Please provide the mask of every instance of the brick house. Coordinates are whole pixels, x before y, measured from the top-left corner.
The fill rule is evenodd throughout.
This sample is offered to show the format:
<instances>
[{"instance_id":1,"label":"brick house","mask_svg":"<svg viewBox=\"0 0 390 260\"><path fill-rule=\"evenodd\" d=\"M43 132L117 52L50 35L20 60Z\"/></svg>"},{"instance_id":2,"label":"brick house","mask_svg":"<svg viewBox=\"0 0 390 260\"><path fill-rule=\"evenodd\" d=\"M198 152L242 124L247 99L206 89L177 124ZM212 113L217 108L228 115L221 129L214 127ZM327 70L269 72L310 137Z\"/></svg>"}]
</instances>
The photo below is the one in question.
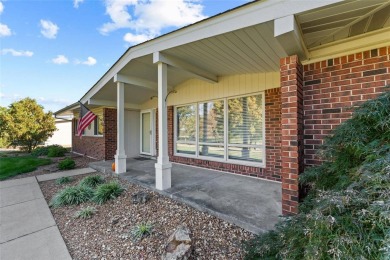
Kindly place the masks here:
<instances>
[{"instance_id":1,"label":"brick house","mask_svg":"<svg viewBox=\"0 0 390 260\"><path fill-rule=\"evenodd\" d=\"M280 182L282 191L282 214L296 214L299 195L298 177L305 167L322 163L315 153L326 136L339 124L351 116L351 108L378 95L390 81L390 6L387 0L363 1L326 0L322 1L265 0L252 2L130 48L122 56L80 100L98 115L98 119L86 130L81 140L73 129L72 148L74 152L104 160L116 159L116 173L123 173L126 168L126 158L141 155L157 156L156 171L156 188L163 190L171 187L171 163L180 163L225 171ZM77 119L78 107L76 103L56 112L56 116L72 113Z\"/></svg>"}]
</instances>

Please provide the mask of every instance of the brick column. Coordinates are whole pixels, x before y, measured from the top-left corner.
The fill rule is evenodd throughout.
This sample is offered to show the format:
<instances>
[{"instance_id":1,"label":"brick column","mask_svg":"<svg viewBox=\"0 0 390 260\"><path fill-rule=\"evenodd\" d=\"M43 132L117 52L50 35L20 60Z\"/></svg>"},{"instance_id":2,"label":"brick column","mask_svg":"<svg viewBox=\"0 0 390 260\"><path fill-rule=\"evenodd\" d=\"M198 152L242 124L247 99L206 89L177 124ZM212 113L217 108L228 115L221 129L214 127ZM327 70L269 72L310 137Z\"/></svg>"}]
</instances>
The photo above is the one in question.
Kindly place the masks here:
<instances>
[{"instance_id":1,"label":"brick column","mask_svg":"<svg viewBox=\"0 0 390 260\"><path fill-rule=\"evenodd\" d=\"M103 111L104 125L104 134L105 150L105 154L104 159L106 160L110 160L114 159L115 151L116 153L117 141L117 113L116 109L106 108L105 107Z\"/></svg>"},{"instance_id":2,"label":"brick column","mask_svg":"<svg viewBox=\"0 0 390 260\"><path fill-rule=\"evenodd\" d=\"M289 215L298 213L298 198L299 200L298 175L303 171L303 95L302 88L303 76L302 78L303 67L300 63L298 57L296 56L285 57L280 60L281 88L282 112L282 160L282 211L283 215Z\"/></svg>"}]
</instances>

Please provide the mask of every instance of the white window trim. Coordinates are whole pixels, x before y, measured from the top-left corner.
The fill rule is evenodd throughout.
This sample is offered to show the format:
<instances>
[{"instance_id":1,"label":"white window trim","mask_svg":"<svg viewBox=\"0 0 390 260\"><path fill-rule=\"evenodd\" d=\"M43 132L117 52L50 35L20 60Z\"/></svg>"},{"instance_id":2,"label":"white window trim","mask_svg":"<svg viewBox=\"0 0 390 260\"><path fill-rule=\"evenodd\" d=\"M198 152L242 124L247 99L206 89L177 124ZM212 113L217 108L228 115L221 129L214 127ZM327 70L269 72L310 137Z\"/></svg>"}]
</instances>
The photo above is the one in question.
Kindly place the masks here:
<instances>
[{"instance_id":1,"label":"white window trim","mask_svg":"<svg viewBox=\"0 0 390 260\"><path fill-rule=\"evenodd\" d=\"M195 103L181 104L174 107L174 145L174 156L213 161L233 164L250 166L262 168L266 168L266 163L265 124L265 91L259 92L222 98L216 99L215 100L199 101ZM229 99L254 96L260 94L262 95L262 112L263 110L262 119L262 145L228 144L228 101ZM211 143L199 142L199 104L207 102L217 101L222 99L224 102L224 143ZM187 142L177 141L177 108L194 105L196 109L195 108L196 124L196 132L195 141ZM259 148L263 150L262 157L262 163L255 162L231 159L228 158L228 147L240 147ZM203 144L210 145L224 146L224 158L213 157L209 156L203 156L199 154L199 145ZM179 153L177 151L177 143L195 144L196 148L195 151L195 155Z\"/></svg>"}]
</instances>

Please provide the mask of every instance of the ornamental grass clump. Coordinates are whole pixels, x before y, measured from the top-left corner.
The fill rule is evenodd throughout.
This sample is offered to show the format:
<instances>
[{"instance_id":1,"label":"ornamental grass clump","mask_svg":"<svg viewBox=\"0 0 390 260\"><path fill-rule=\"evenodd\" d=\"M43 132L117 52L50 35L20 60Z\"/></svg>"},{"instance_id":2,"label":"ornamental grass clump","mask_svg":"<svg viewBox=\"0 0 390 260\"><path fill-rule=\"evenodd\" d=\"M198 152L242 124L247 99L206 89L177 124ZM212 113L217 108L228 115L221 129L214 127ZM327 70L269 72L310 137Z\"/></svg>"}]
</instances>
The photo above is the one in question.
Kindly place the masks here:
<instances>
[{"instance_id":1,"label":"ornamental grass clump","mask_svg":"<svg viewBox=\"0 0 390 260\"><path fill-rule=\"evenodd\" d=\"M94 188L101 184L102 184L106 181L105 180L102 176L98 175L92 175L84 178L80 181L79 185L83 186L87 186L91 188Z\"/></svg>"},{"instance_id":2,"label":"ornamental grass clump","mask_svg":"<svg viewBox=\"0 0 390 260\"><path fill-rule=\"evenodd\" d=\"M390 259L390 93L388 87L386 92L375 99L366 102L354 111L352 118L343 123L333 131L332 135L327 138L321 152L321 156L326 162L319 166L309 168L300 177L300 183L311 188L308 195L299 207L299 214L287 218L276 226L276 230L261 235L252 240L245 243L246 259Z\"/></svg>"},{"instance_id":3,"label":"ornamental grass clump","mask_svg":"<svg viewBox=\"0 0 390 260\"><path fill-rule=\"evenodd\" d=\"M97 186L92 200L96 203L98 204L102 204L111 199L113 199L117 197L125 190L119 183L115 181L111 181L111 182L103 184Z\"/></svg>"},{"instance_id":4,"label":"ornamental grass clump","mask_svg":"<svg viewBox=\"0 0 390 260\"><path fill-rule=\"evenodd\" d=\"M50 206L55 208L68 205L78 205L85 202L90 201L94 194L94 192L92 188L85 186L74 186L70 187L67 187L64 189L58 192L52 199L49 204Z\"/></svg>"},{"instance_id":5,"label":"ornamental grass clump","mask_svg":"<svg viewBox=\"0 0 390 260\"><path fill-rule=\"evenodd\" d=\"M130 232L132 240L136 242L141 241L144 237L148 236L152 233L153 225L149 223L140 223L132 228Z\"/></svg>"},{"instance_id":6,"label":"ornamental grass clump","mask_svg":"<svg viewBox=\"0 0 390 260\"><path fill-rule=\"evenodd\" d=\"M69 176L66 176L62 177L56 180L55 182L57 185L61 185L69 183L73 181L73 178Z\"/></svg>"},{"instance_id":7,"label":"ornamental grass clump","mask_svg":"<svg viewBox=\"0 0 390 260\"><path fill-rule=\"evenodd\" d=\"M96 212L96 208L89 206L87 207L82 209L76 212L74 216L76 218L87 219L92 217Z\"/></svg>"}]
</instances>

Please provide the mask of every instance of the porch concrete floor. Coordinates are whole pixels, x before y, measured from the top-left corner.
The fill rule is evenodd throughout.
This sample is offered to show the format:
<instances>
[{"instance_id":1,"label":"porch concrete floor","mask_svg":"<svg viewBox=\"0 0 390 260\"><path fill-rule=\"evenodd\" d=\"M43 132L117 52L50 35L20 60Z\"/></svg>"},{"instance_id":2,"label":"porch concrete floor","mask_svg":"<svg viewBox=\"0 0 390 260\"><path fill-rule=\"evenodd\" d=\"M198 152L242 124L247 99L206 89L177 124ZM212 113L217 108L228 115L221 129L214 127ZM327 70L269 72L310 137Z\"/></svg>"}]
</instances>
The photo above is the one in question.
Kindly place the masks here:
<instances>
[{"instance_id":1,"label":"porch concrete floor","mask_svg":"<svg viewBox=\"0 0 390 260\"><path fill-rule=\"evenodd\" d=\"M127 161L127 172L119 175L119 177L128 181L156 191L171 198L189 205L199 210L203 211L237 225L245 229L254 233L259 233L273 229L281 213L281 184L276 182L246 177L223 172L172 163L172 186L169 190L160 191L155 189L155 166L156 160L152 159L144 160L138 160L130 157ZM111 168L112 161L91 162L90 167L104 173L112 173Z\"/></svg>"}]
</instances>

